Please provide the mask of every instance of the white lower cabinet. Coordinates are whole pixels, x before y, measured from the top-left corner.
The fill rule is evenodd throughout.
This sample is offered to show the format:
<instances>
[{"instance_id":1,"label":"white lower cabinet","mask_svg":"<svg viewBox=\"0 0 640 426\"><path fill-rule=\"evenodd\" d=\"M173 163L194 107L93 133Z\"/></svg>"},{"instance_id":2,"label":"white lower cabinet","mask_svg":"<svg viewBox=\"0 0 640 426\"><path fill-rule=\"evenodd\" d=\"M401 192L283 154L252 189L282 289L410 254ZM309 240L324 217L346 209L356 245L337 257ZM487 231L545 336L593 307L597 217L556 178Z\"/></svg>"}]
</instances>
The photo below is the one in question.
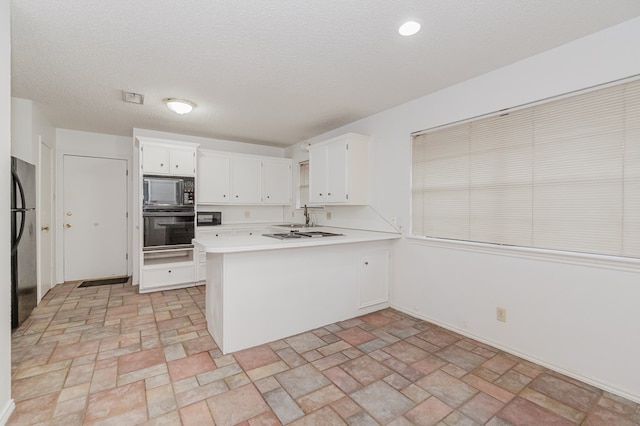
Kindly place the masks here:
<instances>
[{"instance_id":1,"label":"white lower cabinet","mask_svg":"<svg viewBox=\"0 0 640 426\"><path fill-rule=\"evenodd\" d=\"M383 249L363 253L361 256L358 269L359 291L359 308L363 308L384 302L389 301L389 250Z\"/></svg>"},{"instance_id":2,"label":"white lower cabinet","mask_svg":"<svg viewBox=\"0 0 640 426\"><path fill-rule=\"evenodd\" d=\"M373 312L388 307L389 240L346 244L335 244L260 250L234 251L223 253L207 253L206 310L208 330L224 354L256 346ZM264 318L264 321L248 321L247 318Z\"/></svg>"},{"instance_id":3,"label":"white lower cabinet","mask_svg":"<svg viewBox=\"0 0 640 426\"><path fill-rule=\"evenodd\" d=\"M194 286L196 281L196 265L194 259L194 249L181 249L179 250L170 250L143 252L143 261L140 285L140 292L142 293L167 289Z\"/></svg>"},{"instance_id":4,"label":"white lower cabinet","mask_svg":"<svg viewBox=\"0 0 640 426\"><path fill-rule=\"evenodd\" d=\"M148 285L155 287L171 286L184 283L194 282L194 270L193 266L168 266L163 268L151 269L144 269L144 281L146 281Z\"/></svg>"}]
</instances>

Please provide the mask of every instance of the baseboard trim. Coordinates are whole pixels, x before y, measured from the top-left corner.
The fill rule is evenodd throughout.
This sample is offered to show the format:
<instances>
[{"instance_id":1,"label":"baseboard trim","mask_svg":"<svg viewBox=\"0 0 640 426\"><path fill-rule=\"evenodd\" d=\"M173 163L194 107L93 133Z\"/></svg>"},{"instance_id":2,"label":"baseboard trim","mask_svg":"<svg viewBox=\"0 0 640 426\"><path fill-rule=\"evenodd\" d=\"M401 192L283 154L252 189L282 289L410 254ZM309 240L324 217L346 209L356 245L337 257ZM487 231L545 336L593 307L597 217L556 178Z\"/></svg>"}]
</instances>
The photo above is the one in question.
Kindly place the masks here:
<instances>
[{"instance_id":1,"label":"baseboard trim","mask_svg":"<svg viewBox=\"0 0 640 426\"><path fill-rule=\"evenodd\" d=\"M450 324L439 321L422 314L395 304L391 304L391 308L415 317L432 323L459 334L473 339L529 361L554 371L596 387L616 395L627 399L636 403L640 403L640 395L631 394L625 391L582 375L573 371L567 370L558 366L519 351L512 348L471 333L467 330L461 329Z\"/></svg>"},{"instance_id":2,"label":"baseboard trim","mask_svg":"<svg viewBox=\"0 0 640 426\"><path fill-rule=\"evenodd\" d=\"M5 406L0 413L0 425L4 426L5 425L6 425L9 419L15 408L15 404L13 399L10 399L5 405Z\"/></svg>"}]
</instances>

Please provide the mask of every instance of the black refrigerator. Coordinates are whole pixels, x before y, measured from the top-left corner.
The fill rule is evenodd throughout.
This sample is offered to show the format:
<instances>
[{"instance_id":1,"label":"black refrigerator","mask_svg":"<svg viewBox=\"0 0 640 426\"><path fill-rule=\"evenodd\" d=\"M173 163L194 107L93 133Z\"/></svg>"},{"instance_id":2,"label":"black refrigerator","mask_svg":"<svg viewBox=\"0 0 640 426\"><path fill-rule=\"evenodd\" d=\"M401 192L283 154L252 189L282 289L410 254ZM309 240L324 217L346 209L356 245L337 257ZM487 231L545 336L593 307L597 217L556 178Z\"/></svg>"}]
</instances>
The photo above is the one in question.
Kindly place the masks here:
<instances>
[{"instance_id":1,"label":"black refrigerator","mask_svg":"<svg viewBox=\"0 0 640 426\"><path fill-rule=\"evenodd\" d=\"M11 163L12 182L11 187L11 278L12 282L11 291L12 304L11 327L15 329L26 320L37 303L37 282L36 203L36 177L35 166L12 156Z\"/></svg>"}]
</instances>

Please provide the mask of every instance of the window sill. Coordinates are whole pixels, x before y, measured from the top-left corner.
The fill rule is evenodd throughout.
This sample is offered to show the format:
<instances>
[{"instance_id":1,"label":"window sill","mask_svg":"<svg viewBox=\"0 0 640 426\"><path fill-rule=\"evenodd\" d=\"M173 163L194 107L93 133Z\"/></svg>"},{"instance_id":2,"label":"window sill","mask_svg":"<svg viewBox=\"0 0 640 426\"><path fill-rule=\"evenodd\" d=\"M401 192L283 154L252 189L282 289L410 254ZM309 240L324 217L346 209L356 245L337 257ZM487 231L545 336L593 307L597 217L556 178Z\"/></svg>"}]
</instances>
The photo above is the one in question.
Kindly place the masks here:
<instances>
[{"instance_id":1,"label":"window sill","mask_svg":"<svg viewBox=\"0 0 640 426\"><path fill-rule=\"evenodd\" d=\"M640 259L628 257L611 256L592 254L522 247L497 245L491 244L433 238L414 236L408 236L407 239L411 244L481 253L553 262L599 268L603 268L624 271L640 273Z\"/></svg>"}]
</instances>

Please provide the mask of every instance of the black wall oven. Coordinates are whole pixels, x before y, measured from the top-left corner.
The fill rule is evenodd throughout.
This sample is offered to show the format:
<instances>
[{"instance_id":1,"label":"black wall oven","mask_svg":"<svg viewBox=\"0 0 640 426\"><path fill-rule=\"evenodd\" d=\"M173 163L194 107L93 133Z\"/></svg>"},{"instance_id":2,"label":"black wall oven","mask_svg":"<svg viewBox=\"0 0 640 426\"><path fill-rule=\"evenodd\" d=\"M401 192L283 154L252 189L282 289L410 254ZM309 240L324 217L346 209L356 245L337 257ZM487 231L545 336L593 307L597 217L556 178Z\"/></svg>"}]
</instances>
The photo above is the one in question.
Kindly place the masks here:
<instances>
[{"instance_id":1,"label":"black wall oven","mask_svg":"<svg viewBox=\"0 0 640 426\"><path fill-rule=\"evenodd\" d=\"M153 250L187 248L193 247L192 240L195 236L194 231L195 214L193 210L163 210L143 211L144 240L143 251Z\"/></svg>"}]
</instances>

